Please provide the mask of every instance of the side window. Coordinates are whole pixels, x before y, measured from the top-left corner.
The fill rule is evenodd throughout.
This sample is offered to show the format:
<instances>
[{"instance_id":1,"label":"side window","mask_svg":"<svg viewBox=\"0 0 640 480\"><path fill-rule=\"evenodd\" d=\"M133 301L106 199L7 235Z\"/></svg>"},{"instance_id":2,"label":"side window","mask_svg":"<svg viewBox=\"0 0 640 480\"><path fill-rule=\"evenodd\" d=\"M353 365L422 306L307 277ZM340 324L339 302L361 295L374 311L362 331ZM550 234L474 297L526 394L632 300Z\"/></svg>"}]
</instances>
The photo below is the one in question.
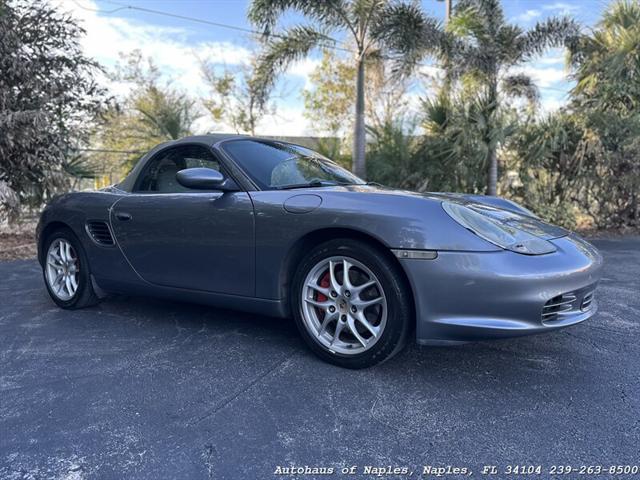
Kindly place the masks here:
<instances>
[{"instance_id":1,"label":"side window","mask_svg":"<svg viewBox=\"0 0 640 480\"><path fill-rule=\"evenodd\" d=\"M176 177L178 171L188 168L194 168L199 167L220 170L220 164L206 147L192 146L176 147L160 152L150 160L146 167L141 173L136 186L135 191L139 192L158 193L170 193L191 192L192 190L179 184Z\"/></svg>"}]
</instances>

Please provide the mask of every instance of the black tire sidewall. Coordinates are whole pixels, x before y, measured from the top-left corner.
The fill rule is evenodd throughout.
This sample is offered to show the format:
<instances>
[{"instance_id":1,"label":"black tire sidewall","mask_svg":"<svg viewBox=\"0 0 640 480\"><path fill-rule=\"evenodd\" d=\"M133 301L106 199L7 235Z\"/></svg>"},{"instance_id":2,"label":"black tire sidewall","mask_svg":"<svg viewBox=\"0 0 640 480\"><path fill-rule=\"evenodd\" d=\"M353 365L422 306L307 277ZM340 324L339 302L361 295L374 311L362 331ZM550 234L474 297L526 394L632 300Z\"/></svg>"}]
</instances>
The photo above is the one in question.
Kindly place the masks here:
<instances>
[{"instance_id":1,"label":"black tire sidewall","mask_svg":"<svg viewBox=\"0 0 640 480\"><path fill-rule=\"evenodd\" d=\"M405 345L410 330L412 317L411 298L407 293L407 287L399 268L385 252L364 242L350 239L335 239L319 245L300 262L293 280L290 300L291 310L299 330L304 340L315 353L326 361L343 367L357 369L372 366L391 358ZM305 325L301 307L301 298L303 283L309 271L319 262L333 256L344 256L354 258L368 267L376 276L380 282L387 301L387 323L380 339L367 351L354 355L347 355L330 351L316 341Z\"/></svg>"},{"instance_id":2,"label":"black tire sidewall","mask_svg":"<svg viewBox=\"0 0 640 480\"><path fill-rule=\"evenodd\" d=\"M80 308L82 300L93 294L90 275L89 264L83 247L74 233L68 229L59 229L49 235L45 241L43 250L44 254L43 265L43 276L47 290L53 301L61 308L69 309ZM57 239L63 239L69 242L77 253L79 265L78 288L74 296L68 300L62 300L55 295L52 290L46 277L46 265L48 252L51 245Z\"/></svg>"}]
</instances>

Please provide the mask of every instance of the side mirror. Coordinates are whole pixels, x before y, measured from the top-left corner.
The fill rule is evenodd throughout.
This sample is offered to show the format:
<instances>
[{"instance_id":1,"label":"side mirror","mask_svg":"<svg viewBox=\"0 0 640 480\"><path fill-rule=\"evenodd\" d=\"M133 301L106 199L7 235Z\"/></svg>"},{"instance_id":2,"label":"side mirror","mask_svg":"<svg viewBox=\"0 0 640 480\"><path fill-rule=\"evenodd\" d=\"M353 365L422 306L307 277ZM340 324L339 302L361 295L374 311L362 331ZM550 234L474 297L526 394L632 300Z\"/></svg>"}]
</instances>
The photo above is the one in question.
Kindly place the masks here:
<instances>
[{"instance_id":1,"label":"side mirror","mask_svg":"<svg viewBox=\"0 0 640 480\"><path fill-rule=\"evenodd\" d=\"M208 168L190 168L178 171L176 175L176 179L180 185L190 189L211 190L238 190L237 186L233 180L225 178L223 174L216 170Z\"/></svg>"}]
</instances>

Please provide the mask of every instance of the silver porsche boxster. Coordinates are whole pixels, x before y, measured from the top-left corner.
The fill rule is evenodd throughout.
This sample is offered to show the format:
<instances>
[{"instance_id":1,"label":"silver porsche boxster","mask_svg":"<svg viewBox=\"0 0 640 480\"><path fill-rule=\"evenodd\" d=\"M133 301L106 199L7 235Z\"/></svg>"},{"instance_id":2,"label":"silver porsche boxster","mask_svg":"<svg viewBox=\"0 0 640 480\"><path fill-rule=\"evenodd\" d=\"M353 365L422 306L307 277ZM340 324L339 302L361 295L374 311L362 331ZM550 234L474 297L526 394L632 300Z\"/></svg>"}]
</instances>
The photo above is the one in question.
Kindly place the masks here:
<instances>
[{"instance_id":1,"label":"silver porsche boxster","mask_svg":"<svg viewBox=\"0 0 640 480\"><path fill-rule=\"evenodd\" d=\"M280 141L235 135L207 135L161 144L144 156L121 183L98 191L70 193L55 199L43 211L38 228L39 259L49 294L58 306L71 309L92 305L109 292L157 296L197 302L280 317L293 317L305 342L321 358L344 367L361 368L389 359L414 337L421 344L449 344L546 332L581 322L596 313L594 294L601 273L602 259L596 248L571 232L544 222L514 202L495 197L436 193L421 194L369 184L323 156L307 148Z\"/></svg>"}]
</instances>

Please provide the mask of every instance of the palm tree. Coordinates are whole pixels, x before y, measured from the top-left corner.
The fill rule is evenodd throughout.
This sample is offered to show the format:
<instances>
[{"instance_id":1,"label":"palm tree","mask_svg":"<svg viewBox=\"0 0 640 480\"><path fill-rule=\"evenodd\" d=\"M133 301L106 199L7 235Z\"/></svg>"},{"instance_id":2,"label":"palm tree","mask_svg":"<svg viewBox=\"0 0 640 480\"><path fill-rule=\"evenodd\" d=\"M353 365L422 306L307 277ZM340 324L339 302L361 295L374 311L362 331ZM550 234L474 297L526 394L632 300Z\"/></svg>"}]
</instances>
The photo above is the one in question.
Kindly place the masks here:
<instances>
[{"instance_id":1,"label":"palm tree","mask_svg":"<svg viewBox=\"0 0 640 480\"><path fill-rule=\"evenodd\" d=\"M579 38L571 52L569 61L575 69L577 84L572 93L581 101L600 110L609 109L621 110L629 113L638 111L640 107L640 3L630 0L621 0L612 4L605 12L602 19L596 26L591 35L584 35Z\"/></svg>"},{"instance_id":2,"label":"palm tree","mask_svg":"<svg viewBox=\"0 0 640 480\"><path fill-rule=\"evenodd\" d=\"M120 175L122 170L126 171L139 160L140 154L149 150L159 143L178 139L192 134L193 125L200 115L195 101L185 93L171 87L172 79L165 83L160 80L160 72L150 58L144 58L140 50L136 50L122 57L123 63L118 64L111 76L111 80L126 82L134 87L125 98L105 112L101 126L94 140L102 149L115 151L100 156L99 161L113 173ZM127 153L116 153L120 151Z\"/></svg>"},{"instance_id":3,"label":"palm tree","mask_svg":"<svg viewBox=\"0 0 640 480\"><path fill-rule=\"evenodd\" d=\"M133 101L133 110L138 114L136 119L138 126L135 133L146 135L159 141L176 140L191 134L191 128L197 117L195 109L195 101L185 94L169 89L163 89L153 85L141 92Z\"/></svg>"},{"instance_id":4,"label":"palm tree","mask_svg":"<svg viewBox=\"0 0 640 480\"><path fill-rule=\"evenodd\" d=\"M619 0L609 6L590 34L580 36L570 56L570 61L577 83L572 92L573 98L572 107L586 123L585 140L597 140L604 152L593 163L596 169L590 189L596 200L592 203L596 209L594 216L600 225L640 225L640 3L632 0Z\"/></svg>"},{"instance_id":5,"label":"palm tree","mask_svg":"<svg viewBox=\"0 0 640 480\"><path fill-rule=\"evenodd\" d=\"M253 0L249 9L248 16L251 22L263 30L267 41L256 71L257 77L260 81L262 92L266 93L273 84L277 74L285 70L291 62L303 58L316 48L334 48L348 50L344 47L339 47L330 35L339 32L344 32L355 47L354 58L356 69L356 96L353 153L353 171L363 178L366 172L365 157L365 69L368 60L380 56L381 40L390 37L377 27L384 23L396 22L398 35L394 40L396 44L403 45L403 39L413 40L415 38L405 34L405 30L416 29L411 25L400 25L404 17L400 15L403 5L392 4L387 0ZM308 19L311 23L291 27L277 35L271 34L279 19L286 11L294 11ZM421 27L421 43L437 36L438 28L436 21L423 16Z\"/></svg>"},{"instance_id":6,"label":"palm tree","mask_svg":"<svg viewBox=\"0 0 640 480\"><path fill-rule=\"evenodd\" d=\"M507 23L499 0L459 0L447 25L447 38L435 44L416 41L404 43L410 47L394 44L390 45L395 51L406 57L406 63L411 67L425 55L434 53L434 46L438 48L435 53L447 68L447 78L453 80L463 78L467 93L477 95L478 118L482 118L484 149L489 170L487 194L496 195L498 171L497 148L506 136L502 124L505 99L509 97L523 97L533 103L538 97L537 88L530 77L521 73L514 73L514 67L518 67L550 48L565 45L575 38L578 32L578 25L569 18L550 18L535 25L532 29L525 31L521 27ZM404 21L414 25L424 24L426 16L420 11L413 8L414 19ZM393 40L395 26L389 24L387 35ZM408 33L422 35L417 29ZM431 36L431 32L427 30L426 35Z\"/></svg>"}]
</instances>

